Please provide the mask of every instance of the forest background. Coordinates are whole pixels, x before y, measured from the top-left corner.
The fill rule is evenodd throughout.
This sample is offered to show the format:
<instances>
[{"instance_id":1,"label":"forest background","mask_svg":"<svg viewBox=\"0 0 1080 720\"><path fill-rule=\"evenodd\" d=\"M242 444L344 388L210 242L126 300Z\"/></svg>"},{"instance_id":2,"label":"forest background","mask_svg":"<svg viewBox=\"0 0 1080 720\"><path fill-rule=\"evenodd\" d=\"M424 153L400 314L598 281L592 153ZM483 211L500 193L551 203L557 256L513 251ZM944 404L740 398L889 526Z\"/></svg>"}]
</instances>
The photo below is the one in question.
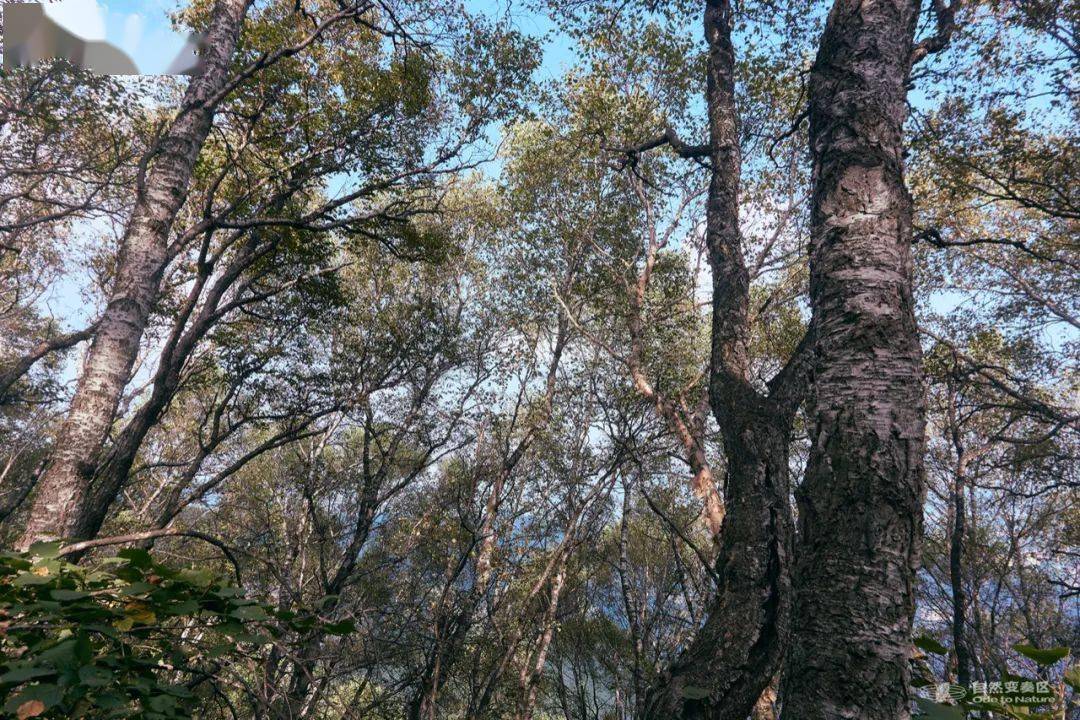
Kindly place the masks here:
<instances>
[{"instance_id":1,"label":"forest background","mask_svg":"<svg viewBox=\"0 0 1080 720\"><path fill-rule=\"evenodd\" d=\"M850 3L758 1L484 3L219 0L177 9L177 27L209 29L208 71L198 79L91 77L58 62L4 73L0 181L0 509L5 555L5 711L15 716L411 718L875 717L936 716L1077 717L1069 653L1080 641L1077 463L1078 253L1077 138L1080 7L1046 0ZM823 229L838 212L826 180L843 143L822 129L839 126L904 160L889 164L901 182L869 193L853 224L900 209L896 306L918 325L849 330L828 325L830 292L883 274L876 251L848 252L833 276ZM1053 692L1031 707L959 701L939 687L1044 682ZM865 457L828 408L852 406L857 430L891 402L895 425ZM882 77L838 93L826 68L845 68L847 43L871 55ZM841 347L866 352L897 375L834 374ZM916 431L926 419L918 461L893 461Z\"/></svg>"}]
</instances>

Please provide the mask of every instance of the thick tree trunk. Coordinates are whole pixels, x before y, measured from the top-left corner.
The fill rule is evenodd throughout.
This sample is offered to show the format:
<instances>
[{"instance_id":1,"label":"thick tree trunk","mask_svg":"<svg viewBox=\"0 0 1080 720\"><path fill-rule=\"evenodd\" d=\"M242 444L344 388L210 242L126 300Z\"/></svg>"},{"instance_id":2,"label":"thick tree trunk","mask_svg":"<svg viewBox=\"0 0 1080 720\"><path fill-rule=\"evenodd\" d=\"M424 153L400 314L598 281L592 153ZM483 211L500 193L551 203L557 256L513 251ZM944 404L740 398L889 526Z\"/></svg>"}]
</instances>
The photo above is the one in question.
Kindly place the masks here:
<instances>
[{"instance_id":1,"label":"thick tree trunk","mask_svg":"<svg viewBox=\"0 0 1080 720\"><path fill-rule=\"evenodd\" d=\"M157 368L153 377L149 397L119 433L106 456L98 463L84 502L70 526L69 534L74 537L94 537L107 517L110 506L125 484L147 434L159 421L180 386L183 368L205 335L213 328L220 303L227 292L234 288L244 270L257 257L258 235L254 234L235 259L210 286L202 306L189 326L188 321L209 278L207 274L198 278L181 310L177 322L162 349Z\"/></svg>"},{"instance_id":2,"label":"thick tree trunk","mask_svg":"<svg viewBox=\"0 0 1080 720\"><path fill-rule=\"evenodd\" d=\"M141 186L122 243L113 290L87 356L70 409L56 441L55 450L40 484L21 545L26 546L37 540L72 535L123 390L128 381L152 306L157 298L161 276L167 261L168 236L173 222L186 197L196 161L211 126L219 92L224 88L249 0L218 0L213 9L204 56L204 73L191 80L178 115L161 140Z\"/></svg>"},{"instance_id":3,"label":"thick tree trunk","mask_svg":"<svg viewBox=\"0 0 1080 720\"><path fill-rule=\"evenodd\" d=\"M790 606L790 582L787 570L791 554L791 522L788 510L788 436L763 426L729 439L727 446L729 462L726 501L728 510L720 537L721 546L716 566L719 583L706 620L689 647L678 657L646 699L645 719L697 718L746 720L779 666L788 630Z\"/></svg>"},{"instance_id":4,"label":"thick tree trunk","mask_svg":"<svg viewBox=\"0 0 1080 720\"><path fill-rule=\"evenodd\" d=\"M735 59L731 36L733 20L730 0L706 0L703 26L709 47L706 96L709 121L712 171L706 211L706 237L713 280L710 403L723 435L727 469L725 511L716 566L718 585L703 627L647 695L644 720L746 720L777 672L786 646L791 605L790 574L793 535L789 496L788 457L792 421L806 382L801 368L809 342L804 341L789 365L775 380L769 396L763 396L749 383L749 276L744 260L738 212L741 171L738 112L735 97Z\"/></svg>"},{"instance_id":5,"label":"thick tree trunk","mask_svg":"<svg viewBox=\"0 0 1080 720\"><path fill-rule=\"evenodd\" d=\"M801 536L795 576L796 597L793 644L786 665L783 717L793 720L852 718L892 720L909 718L911 633L923 496L924 406L920 350L912 302L911 199L904 185L902 135L914 29L919 8L917 0L836 0L828 19L810 81L810 142L814 165L811 229L811 296L817 337L811 407L812 443L805 482L799 494Z\"/></svg>"}]
</instances>

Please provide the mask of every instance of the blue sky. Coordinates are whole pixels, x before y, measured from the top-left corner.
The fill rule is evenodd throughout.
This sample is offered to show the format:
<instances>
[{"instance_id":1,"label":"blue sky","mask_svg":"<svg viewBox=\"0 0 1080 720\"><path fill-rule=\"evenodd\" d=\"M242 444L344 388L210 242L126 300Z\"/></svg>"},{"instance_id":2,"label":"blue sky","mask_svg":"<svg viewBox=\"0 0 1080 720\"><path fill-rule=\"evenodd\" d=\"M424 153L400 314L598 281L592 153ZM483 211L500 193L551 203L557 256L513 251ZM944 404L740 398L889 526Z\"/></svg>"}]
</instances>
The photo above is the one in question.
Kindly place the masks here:
<instances>
[{"instance_id":1,"label":"blue sky","mask_svg":"<svg viewBox=\"0 0 1080 720\"><path fill-rule=\"evenodd\" d=\"M178 8L177 0L56 0L45 4L45 11L50 17L70 31L88 40L106 40L123 50L133 59L143 74L163 73L184 46L186 36L174 32L169 15Z\"/></svg>"},{"instance_id":2,"label":"blue sky","mask_svg":"<svg viewBox=\"0 0 1080 720\"><path fill-rule=\"evenodd\" d=\"M188 0L54 0L46 3L46 12L56 21L74 33L90 40L107 40L128 53L142 72L148 74L164 72L184 45L185 37L173 30L170 15ZM518 0L462 0L469 11L497 18L509 17L517 28L527 34L542 40L544 56L536 77L541 81L557 80L574 62L577 56L572 40L558 30L550 18ZM930 302L941 313L973 299L964 293L941 293ZM911 102L917 107L926 105L925 88L920 88L912 93ZM68 292L55 299L77 307L82 304L75 293ZM498 172L498 162L485 169L490 173ZM84 312L64 313L70 317L86 313L91 309L81 308ZM492 142L497 142L497 131L493 130Z\"/></svg>"},{"instance_id":3,"label":"blue sky","mask_svg":"<svg viewBox=\"0 0 1080 720\"><path fill-rule=\"evenodd\" d=\"M187 0L44 0L47 14L70 31L88 40L107 40L130 55L143 74L163 73L184 45L185 37L173 31L170 17ZM566 37L556 32L554 24L545 16L510 0L465 0L465 5L470 11L497 17L510 15L518 28L530 35L546 38L544 58L539 74L542 79L556 79L573 61L573 50Z\"/></svg>"}]
</instances>

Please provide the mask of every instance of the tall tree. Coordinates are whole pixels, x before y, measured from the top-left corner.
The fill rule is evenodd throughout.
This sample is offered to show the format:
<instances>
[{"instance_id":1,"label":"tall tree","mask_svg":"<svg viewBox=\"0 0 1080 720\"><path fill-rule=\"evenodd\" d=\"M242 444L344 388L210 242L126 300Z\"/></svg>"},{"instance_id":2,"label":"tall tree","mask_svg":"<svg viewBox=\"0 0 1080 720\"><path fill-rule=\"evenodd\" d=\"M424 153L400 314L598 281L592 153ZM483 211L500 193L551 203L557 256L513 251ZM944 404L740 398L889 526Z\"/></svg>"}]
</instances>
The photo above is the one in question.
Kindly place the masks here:
<instances>
[{"instance_id":1,"label":"tall tree","mask_svg":"<svg viewBox=\"0 0 1080 720\"><path fill-rule=\"evenodd\" d=\"M717 587L703 627L650 691L645 718L708 718L742 720L748 716L780 667L787 641L791 601L792 523L789 496L789 448L793 421L806 387L806 362L814 334L809 330L783 369L770 380L764 393L750 382L750 278L745 259L739 217L742 158L740 150L740 117L736 102L736 60L732 37L735 13L729 0L706 0L703 20L708 49L706 63L706 99L709 142L704 153L675 142L672 147L682 155L706 154L710 161L710 181L706 202L706 241L713 285L709 398L722 435L727 466L724 519L715 567Z\"/></svg>"},{"instance_id":2,"label":"tall tree","mask_svg":"<svg viewBox=\"0 0 1080 720\"><path fill-rule=\"evenodd\" d=\"M119 260L109 301L95 333L72 403L58 436L49 465L40 482L21 545L25 547L36 540L68 536L73 529L124 387L127 383L158 288L167 258L169 233L174 219L185 199L197 159L230 76L230 66L250 0L217 0L211 13L203 59L204 71L190 82L176 117L144 161L145 172L140 174L135 205L122 241Z\"/></svg>"},{"instance_id":3,"label":"tall tree","mask_svg":"<svg viewBox=\"0 0 1080 720\"><path fill-rule=\"evenodd\" d=\"M811 300L817 335L810 406L812 442L805 480L798 495L800 539L795 576L794 632L783 694L783 717L801 720L838 717L888 719L909 717L911 634L919 539L922 528L924 420L921 356L912 292L912 203L904 182L903 132L919 2L910 0L837 0L831 9L810 76L809 93L810 144L813 163L813 192L811 208Z\"/></svg>"}]
</instances>

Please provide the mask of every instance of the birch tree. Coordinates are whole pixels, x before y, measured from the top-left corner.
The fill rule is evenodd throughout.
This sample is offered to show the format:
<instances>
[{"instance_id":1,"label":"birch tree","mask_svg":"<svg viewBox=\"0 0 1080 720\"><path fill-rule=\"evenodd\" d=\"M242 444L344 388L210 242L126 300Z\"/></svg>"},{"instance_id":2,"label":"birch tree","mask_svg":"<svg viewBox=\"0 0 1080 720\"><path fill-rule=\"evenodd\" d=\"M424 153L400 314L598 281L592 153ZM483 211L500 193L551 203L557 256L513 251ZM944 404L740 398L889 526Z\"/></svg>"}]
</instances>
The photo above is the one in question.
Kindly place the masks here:
<instances>
[{"instance_id":1,"label":"birch tree","mask_svg":"<svg viewBox=\"0 0 1080 720\"><path fill-rule=\"evenodd\" d=\"M175 118L142 161L136 192L137 199L121 243L120 255L108 304L95 332L72 403L35 496L34 502L21 543L24 547L37 540L68 536L73 530L100 452L136 357L167 258L170 229L187 193L194 166L212 123L214 113L227 89L231 63L249 0L217 0L208 23L203 73L191 80Z\"/></svg>"}]
</instances>

